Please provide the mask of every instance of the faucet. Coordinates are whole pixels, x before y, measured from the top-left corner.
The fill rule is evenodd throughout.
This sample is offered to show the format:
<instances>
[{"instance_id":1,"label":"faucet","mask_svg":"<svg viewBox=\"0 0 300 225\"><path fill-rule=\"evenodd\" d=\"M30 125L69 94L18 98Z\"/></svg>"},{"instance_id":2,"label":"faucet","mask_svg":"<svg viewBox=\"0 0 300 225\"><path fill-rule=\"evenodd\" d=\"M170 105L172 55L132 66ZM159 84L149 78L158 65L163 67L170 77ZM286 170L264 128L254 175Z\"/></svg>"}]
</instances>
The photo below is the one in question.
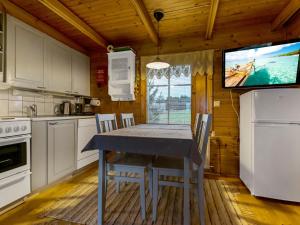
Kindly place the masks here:
<instances>
[{"instance_id":1,"label":"faucet","mask_svg":"<svg viewBox=\"0 0 300 225\"><path fill-rule=\"evenodd\" d=\"M33 104L29 106L30 112L30 116L33 117L37 117L37 105L35 104Z\"/></svg>"}]
</instances>

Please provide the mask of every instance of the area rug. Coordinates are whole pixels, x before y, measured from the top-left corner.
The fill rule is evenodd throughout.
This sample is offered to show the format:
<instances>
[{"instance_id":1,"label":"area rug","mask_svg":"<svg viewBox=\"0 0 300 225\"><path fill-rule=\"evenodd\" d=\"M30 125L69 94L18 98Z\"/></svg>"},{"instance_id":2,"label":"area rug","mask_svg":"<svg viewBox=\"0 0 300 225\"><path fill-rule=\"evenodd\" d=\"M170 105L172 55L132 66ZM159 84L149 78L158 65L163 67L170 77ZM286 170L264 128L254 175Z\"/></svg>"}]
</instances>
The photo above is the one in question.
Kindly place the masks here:
<instances>
[{"instance_id":1,"label":"area rug","mask_svg":"<svg viewBox=\"0 0 300 225\"><path fill-rule=\"evenodd\" d=\"M76 224L97 225L97 175L85 179L69 192L47 207L41 215L43 217L47 217L74 223ZM137 184L122 184L120 193L116 193L114 182L109 182L106 204L105 224L117 225L134 224L146 224L151 221L151 199L148 192L146 197L147 203L147 221L142 221L140 215L139 192L139 188ZM238 190L234 184L229 184L222 180L205 180L206 212L206 219L208 224L214 224L214 220L218 220L222 221L227 220L227 224L247 224L243 219L243 212L251 213L250 209L241 208L236 202L235 195L238 194ZM165 187L160 195L158 214L158 224L182 224L182 190L174 187ZM196 196L193 191L191 199L192 224L199 224L199 220L197 208ZM164 220L172 218L170 222Z\"/></svg>"}]
</instances>

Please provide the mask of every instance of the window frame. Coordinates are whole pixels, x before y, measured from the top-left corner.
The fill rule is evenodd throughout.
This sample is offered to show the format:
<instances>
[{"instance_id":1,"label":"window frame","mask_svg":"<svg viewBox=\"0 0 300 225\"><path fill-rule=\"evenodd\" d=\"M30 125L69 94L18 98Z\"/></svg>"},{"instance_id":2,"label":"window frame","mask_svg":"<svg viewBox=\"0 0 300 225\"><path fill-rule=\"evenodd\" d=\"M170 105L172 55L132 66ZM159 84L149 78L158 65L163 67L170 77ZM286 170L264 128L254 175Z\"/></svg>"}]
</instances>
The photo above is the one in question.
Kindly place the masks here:
<instances>
[{"instance_id":1,"label":"window frame","mask_svg":"<svg viewBox=\"0 0 300 225\"><path fill-rule=\"evenodd\" d=\"M149 78L147 76L146 83L146 91L147 102L146 106L147 112L147 123L152 124L159 124L176 125L182 125L179 123L170 123L170 109L168 109L168 114L167 123L154 123L149 121L149 86L154 87L168 87L168 105L170 105L170 98L171 86L176 87L180 86L183 87L190 87L190 100L192 97L192 74L190 74L190 83L188 84L177 84L171 85L171 76L169 76L168 80L168 84L161 84L163 85L156 84L152 85L148 85L148 80ZM190 117L192 117L192 106L190 103ZM186 124L181 124L184 125ZM190 122L191 124L191 121Z\"/></svg>"}]
</instances>

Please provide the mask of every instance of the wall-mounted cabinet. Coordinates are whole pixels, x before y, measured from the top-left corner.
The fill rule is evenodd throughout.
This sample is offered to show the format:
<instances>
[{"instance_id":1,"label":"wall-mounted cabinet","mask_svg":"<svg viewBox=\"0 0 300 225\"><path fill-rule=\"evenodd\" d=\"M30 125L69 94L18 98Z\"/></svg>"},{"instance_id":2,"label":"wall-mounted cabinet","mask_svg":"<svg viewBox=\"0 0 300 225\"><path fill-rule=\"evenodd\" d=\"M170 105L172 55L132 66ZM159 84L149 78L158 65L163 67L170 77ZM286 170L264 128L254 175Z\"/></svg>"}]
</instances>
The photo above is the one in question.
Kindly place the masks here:
<instances>
[{"instance_id":1,"label":"wall-mounted cabinet","mask_svg":"<svg viewBox=\"0 0 300 225\"><path fill-rule=\"evenodd\" d=\"M76 51L72 51L72 92L75 94L90 95L90 58L85 55L81 53Z\"/></svg>"},{"instance_id":2,"label":"wall-mounted cabinet","mask_svg":"<svg viewBox=\"0 0 300 225\"><path fill-rule=\"evenodd\" d=\"M44 37L42 33L27 25L17 20L10 16L7 16L7 80L11 85L19 87L30 88L44 88Z\"/></svg>"},{"instance_id":3,"label":"wall-mounted cabinet","mask_svg":"<svg viewBox=\"0 0 300 225\"><path fill-rule=\"evenodd\" d=\"M65 93L71 93L72 71L72 59L71 50L67 47L54 40L48 39L45 42L45 73L47 78L47 82L46 86L48 90Z\"/></svg>"},{"instance_id":4,"label":"wall-mounted cabinet","mask_svg":"<svg viewBox=\"0 0 300 225\"><path fill-rule=\"evenodd\" d=\"M89 57L84 55L56 40L17 19L8 15L7 18L7 81L11 86L55 92L69 94L89 96L90 94L90 74Z\"/></svg>"},{"instance_id":5,"label":"wall-mounted cabinet","mask_svg":"<svg viewBox=\"0 0 300 225\"><path fill-rule=\"evenodd\" d=\"M0 12L0 82L4 82L4 76L5 60L5 44L6 38L5 40L6 26L6 16L4 12Z\"/></svg>"},{"instance_id":6,"label":"wall-mounted cabinet","mask_svg":"<svg viewBox=\"0 0 300 225\"><path fill-rule=\"evenodd\" d=\"M108 60L109 64L108 68L109 81L108 88L108 92L111 97L112 101L130 101L135 100L134 92L135 76L135 54L131 51L123 51L121 52L116 52L108 53Z\"/></svg>"}]
</instances>

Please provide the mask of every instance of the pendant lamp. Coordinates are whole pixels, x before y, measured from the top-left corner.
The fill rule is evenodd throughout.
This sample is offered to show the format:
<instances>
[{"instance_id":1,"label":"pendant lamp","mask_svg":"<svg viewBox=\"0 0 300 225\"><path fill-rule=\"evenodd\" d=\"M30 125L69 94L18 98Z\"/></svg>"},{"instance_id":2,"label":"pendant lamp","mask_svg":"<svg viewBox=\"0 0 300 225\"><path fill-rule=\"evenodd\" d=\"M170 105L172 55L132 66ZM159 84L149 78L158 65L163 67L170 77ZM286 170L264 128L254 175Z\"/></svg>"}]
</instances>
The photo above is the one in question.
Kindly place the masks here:
<instances>
[{"instance_id":1,"label":"pendant lamp","mask_svg":"<svg viewBox=\"0 0 300 225\"><path fill-rule=\"evenodd\" d=\"M152 62L149 63L145 66L149 69L154 69L158 70L161 69L165 69L171 66L170 65L170 64L161 60L159 57L159 42L157 45L157 55L156 59ZM159 38L159 24L160 20L164 17L164 11L159 9L154 11L154 16L157 22L158 26L158 42L160 41Z\"/></svg>"}]
</instances>

